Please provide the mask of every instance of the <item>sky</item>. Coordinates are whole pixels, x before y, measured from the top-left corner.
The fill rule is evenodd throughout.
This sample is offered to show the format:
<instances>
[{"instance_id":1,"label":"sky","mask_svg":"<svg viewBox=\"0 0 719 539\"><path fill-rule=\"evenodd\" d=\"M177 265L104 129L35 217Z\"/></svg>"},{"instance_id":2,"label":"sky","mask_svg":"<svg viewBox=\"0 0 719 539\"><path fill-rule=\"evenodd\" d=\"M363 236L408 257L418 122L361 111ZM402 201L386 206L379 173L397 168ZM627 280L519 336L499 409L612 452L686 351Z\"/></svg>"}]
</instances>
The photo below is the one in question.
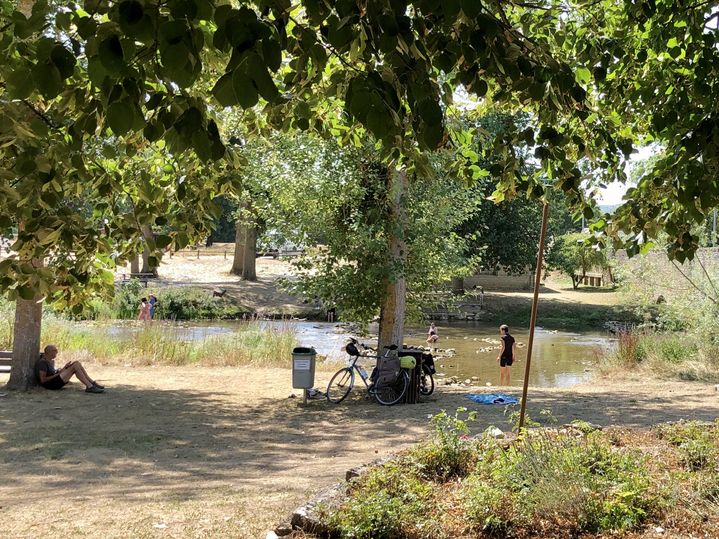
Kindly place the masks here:
<instances>
[{"instance_id":1,"label":"sky","mask_svg":"<svg viewBox=\"0 0 719 539\"><path fill-rule=\"evenodd\" d=\"M634 184L623 184L619 182L613 182L603 189L600 189L600 196L597 202L602 205L616 205L622 203L622 198L626 192ZM652 153L656 151L656 147L646 146L638 149L630 156L625 168L628 173L632 163L637 161L641 161L649 157Z\"/></svg>"}]
</instances>

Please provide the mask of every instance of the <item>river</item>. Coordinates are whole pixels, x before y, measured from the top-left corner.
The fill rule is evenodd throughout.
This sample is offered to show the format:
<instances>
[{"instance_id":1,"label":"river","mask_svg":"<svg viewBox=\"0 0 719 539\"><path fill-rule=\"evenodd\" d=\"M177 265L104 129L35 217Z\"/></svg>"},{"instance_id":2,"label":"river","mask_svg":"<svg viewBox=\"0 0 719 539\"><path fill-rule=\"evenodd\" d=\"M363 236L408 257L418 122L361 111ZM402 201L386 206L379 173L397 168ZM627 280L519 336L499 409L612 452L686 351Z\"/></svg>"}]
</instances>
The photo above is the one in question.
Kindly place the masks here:
<instances>
[{"instance_id":1,"label":"river","mask_svg":"<svg viewBox=\"0 0 719 539\"><path fill-rule=\"evenodd\" d=\"M606 333L592 332L573 333L540 328L535 331L535 342L529 382L534 387L567 387L586 381L590 378L598 355L612 345L613 341ZM479 322L457 322L444 322L438 326L440 340L437 344L440 350L436 362L437 371L446 377L457 376L461 381L474 378L473 383L482 385L498 383L499 369L496 360L499 335L498 327ZM319 354L340 360L346 356L342 348L349 334L346 325L303 321L263 321L269 327L294 328L299 346L313 346ZM230 321L214 322L153 322L170 325L178 339L192 341L234 331L238 323ZM512 369L512 386L523 384L528 335L527 328L512 329L512 335L517 339L519 360ZM405 343L409 345L425 345L426 327L410 327L406 331ZM123 324L112 326L103 326L105 331L118 338L133 332L142 330L142 326L137 324ZM370 345L374 344L372 336L360 340ZM371 334L377 331L375 324L369 328ZM442 352L452 349L454 353Z\"/></svg>"}]
</instances>

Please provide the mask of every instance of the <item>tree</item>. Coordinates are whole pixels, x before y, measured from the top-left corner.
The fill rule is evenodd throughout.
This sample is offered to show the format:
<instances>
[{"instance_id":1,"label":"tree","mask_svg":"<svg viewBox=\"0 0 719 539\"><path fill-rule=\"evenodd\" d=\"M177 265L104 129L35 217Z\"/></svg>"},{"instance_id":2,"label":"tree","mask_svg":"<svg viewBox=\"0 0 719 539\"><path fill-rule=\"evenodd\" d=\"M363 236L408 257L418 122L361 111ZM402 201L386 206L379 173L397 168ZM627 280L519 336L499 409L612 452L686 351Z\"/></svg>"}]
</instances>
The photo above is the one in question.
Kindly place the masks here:
<instances>
[{"instance_id":1,"label":"tree","mask_svg":"<svg viewBox=\"0 0 719 539\"><path fill-rule=\"evenodd\" d=\"M636 185L628 190L623 204L612 215L601 218L593 227L600 241L613 244L617 248L626 246L630 255L651 247L653 241L663 241L669 257L680 262L693 257L701 236L701 227L719 204L719 136L717 102L719 87L719 14L717 1L642 0L630 2L578 2L570 7L550 10L546 15L555 32L563 38L554 51L561 58L570 55L583 67L579 70L596 112L591 118L594 123L603 121L615 123L620 149L627 159L636 144L654 143L658 156L641 175Z\"/></svg>"},{"instance_id":2,"label":"tree","mask_svg":"<svg viewBox=\"0 0 719 539\"><path fill-rule=\"evenodd\" d=\"M376 151L372 146L348 150L331 141L323 141L307 135L302 137L275 136L264 155L263 166L272 180L267 183L270 202L263 211L266 222L282 237L304 247L304 253L294 261L298 275L286 283L298 295L310 298L316 297L337 308L344 318L366 323L375 319L382 309L385 293L384 286L396 271L388 240L395 225L389 215L395 210L389 168L378 160ZM407 263L404 268L406 306L411 315L418 316L420 307L427 304L435 285L467 270L467 262L463 255L464 243L453 229L473 211L467 192L457 179L445 175L450 162L449 156L434 156L432 177L410 178L403 205L406 232L402 238ZM402 326L387 324L389 328Z\"/></svg>"},{"instance_id":3,"label":"tree","mask_svg":"<svg viewBox=\"0 0 719 539\"><path fill-rule=\"evenodd\" d=\"M573 287L576 290L583 280L587 273L594 269L608 269L608 262L605 252L589 242L590 237L582 233L574 233L561 236L554 240L554 245L547 259L547 265L549 269L558 270L571 278Z\"/></svg>"},{"instance_id":4,"label":"tree","mask_svg":"<svg viewBox=\"0 0 719 539\"><path fill-rule=\"evenodd\" d=\"M486 107L478 118L465 118L466 125L473 125L476 129L473 144L475 151L465 151L464 156L486 171L469 188L471 200L477 206L470 219L461 224L456 232L466 239L466 255L475 258L480 266L486 270L495 271L501 269L511 274L520 274L534 269L542 215L542 205L521 193L497 203L494 198L498 178L488 172L496 162L492 155L479 158L478 153L488 143L493 146L493 140L515 130L527 129L532 118L525 114L508 114ZM559 189L549 189L546 197L550 204L548 231L548 240L545 244L545 256L553 244L552 239L579 227L571 213L566 197ZM521 141L513 150L518 155L524 155L524 167L522 174L527 176L539 173L539 163L532 159L533 148Z\"/></svg>"},{"instance_id":5,"label":"tree","mask_svg":"<svg viewBox=\"0 0 719 539\"><path fill-rule=\"evenodd\" d=\"M573 162L578 156L607 149L603 159L611 171L617 164L611 126L590 124L583 74L551 55L559 39L551 24L527 25L528 4L487 1L375 0L366 3L304 0L296 7L287 0L257 0L237 8L208 1L88 2L84 9L37 2L30 17L12 12L10 1L0 3L4 31L0 59L3 115L9 119L0 130L6 174L1 188L11 204L0 203L0 227L9 230L24 211L39 224L18 235L15 250L45 256L40 244L57 231L69 243L103 243L101 252L110 252L114 240L136 243L142 235L139 227L108 227L116 236L98 234L89 220L64 229L62 215L53 227L38 217L50 207L49 197L62 198L91 180L103 203L116 187L116 179L104 172L84 146L98 134L114 136L114 148L129 152L143 138L151 142L163 139L176 156L190 149L204 162L228 157L206 93L208 87L221 107L238 106L249 111L262 100L270 126L286 129L312 129L347 143L358 143L366 132L373 136L392 178L422 178L430 174L427 152L444 145L464 146L472 138L447 126L455 88L463 87L473 95L511 109L531 109L536 127L508 133L482 152L495 154L492 173L500 180L497 199L521 191L543 196L538 176L523 176L524 158L510 151L519 139L533 145L543 173L568 193L571 201L593 215L579 187L582 174ZM14 258L6 266L2 290L42 293L45 289L64 290L68 299L79 284L57 279L54 271L23 265ZM74 253L74 262L88 275L101 275L92 263L96 247ZM389 281L401 288L407 260L399 249ZM463 159L454 172L471 179L480 168ZM189 239L188 230L177 230L168 236L177 249ZM191 204L179 177L176 186L177 198ZM402 239L402 225L392 228L388 243ZM247 119L259 129L263 122ZM55 32L45 32L48 22Z\"/></svg>"}]
</instances>

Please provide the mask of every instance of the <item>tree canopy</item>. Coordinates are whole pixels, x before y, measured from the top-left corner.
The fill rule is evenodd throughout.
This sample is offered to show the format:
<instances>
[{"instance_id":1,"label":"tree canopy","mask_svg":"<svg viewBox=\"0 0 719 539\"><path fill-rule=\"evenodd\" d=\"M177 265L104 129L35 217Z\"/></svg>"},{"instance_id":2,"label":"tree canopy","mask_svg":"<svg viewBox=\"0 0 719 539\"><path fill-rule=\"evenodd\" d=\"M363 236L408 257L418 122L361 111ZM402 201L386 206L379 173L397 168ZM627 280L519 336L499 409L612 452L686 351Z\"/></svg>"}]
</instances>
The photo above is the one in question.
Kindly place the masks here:
<instances>
[{"instance_id":1,"label":"tree canopy","mask_svg":"<svg viewBox=\"0 0 719 539\"><path fill-rule=\"evenodd\" d=\"M452 174L471 183L489 174L498 182L492 197L498 201L520 195L542 197L548 188L558 188L593 225L598 241L628 244L630 255L665 230L669 255L681 261L691 256L698 243L690 224L702 222L719 201L717 173L717 3L686 0L587 1L401 0L253 0L237 6L212 0L88 0L81 4L0 0L0 110L5 121L0 126L0 231L5 236L17 233L11 257L2 262L1 290L23 297L56 292L75 302L68 291L108 277L104 268L139 245L143 225L161 225L178 208L176 225L169 224L159 243L181 247L194 236L207 232L200 216L217 214L213 198L231 187L222 174L186 174L203 166L237 167L219 113L228 106L243 110L241 120L250 133L276 129L313 131L357 147L371 135L385 165L418 178L431 175L430 151L450 146L457 151ZM627 195L627 201L612 217L600 216L585 193L585 185L624 177L623 164L637 143L658 142L663 156ZM531 120L490 138L457 120L459 109L478 111L489 104L499 109L524 112ZM165 145L168 170L162 181L124 172L124 163L160 143ZM128 206L115 200L122 194L137 193L133 219L127 219ZM41 268L30 260L49 257L53 263ZM75 211L79 204L94 211Z\"/></svg>"}]
</instances>

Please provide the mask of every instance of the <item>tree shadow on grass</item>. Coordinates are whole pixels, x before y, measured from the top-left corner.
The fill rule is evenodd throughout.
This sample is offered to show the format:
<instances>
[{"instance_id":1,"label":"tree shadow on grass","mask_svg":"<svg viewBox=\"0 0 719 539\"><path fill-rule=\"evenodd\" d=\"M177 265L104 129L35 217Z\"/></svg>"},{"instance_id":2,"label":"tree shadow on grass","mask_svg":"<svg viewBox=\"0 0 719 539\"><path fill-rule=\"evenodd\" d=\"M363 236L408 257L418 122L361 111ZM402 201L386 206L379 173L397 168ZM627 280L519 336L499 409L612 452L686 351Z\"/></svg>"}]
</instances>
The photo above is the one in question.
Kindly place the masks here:
<instances>
[{"instance_id":1,"label":"tree shadow on grass","mask_svg":"<svg viewBox=\"0 0 719 539\"><path fill-rule=\"evenodd\" d=\"M186 390L153 390L130 385L117 385L103 395L87 395L75 386L56 392L40 390L10 394L0 399L0 473L17 481L16 486L41 478L45 494L90 488L130 500L141 500L148 492L162 490L168 499L185 500L198 496L202 490L230 482L258 487L282 484L282 478L305 477L309 485L322 484L342 479L344 470L402 448L427 437L429 417L443 409L452 412L461 406L479 412L473 431L478 432L493 424L509 431L505 406L479 406L466 398L466 393L486 391L482 389L441 388L427 401L417 405L384 407L363 399L360 392L340 406L314 400L303 406L298 399L263 398L250 403L242 401L241 386L235 391L219 387L217 392ZM536 420L541 409L548 409L561 425L577 418L601 425L644 427L681 419L714 420L719 414L719 403L709 403L685 391L678 400L672 393L655 396L624 391L587 394L537 389L530 392L528 414ZM510 388L505 392L519 397L519 388Z\"/></svg>"}]
</instances>

